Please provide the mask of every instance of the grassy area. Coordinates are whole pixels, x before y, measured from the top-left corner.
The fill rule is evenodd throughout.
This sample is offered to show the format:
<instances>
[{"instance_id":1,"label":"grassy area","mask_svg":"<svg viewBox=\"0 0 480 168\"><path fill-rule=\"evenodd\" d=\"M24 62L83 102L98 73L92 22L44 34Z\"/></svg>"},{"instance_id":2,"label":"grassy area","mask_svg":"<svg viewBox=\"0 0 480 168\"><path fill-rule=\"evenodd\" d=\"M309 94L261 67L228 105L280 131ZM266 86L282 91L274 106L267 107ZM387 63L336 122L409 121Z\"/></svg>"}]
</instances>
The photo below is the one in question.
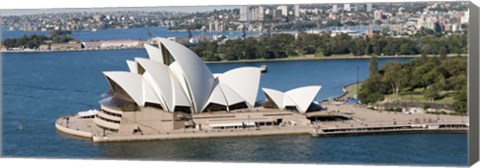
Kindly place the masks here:
<instances>
[{"instance_id":1,"label":"grassy area","mask_svg":"<svg viewBox=\"0 0 480 168\"><path fill-rule=\"evenodd\" d=\"M390 94L389 95L385 95L385 99L396 99L401 98L401 100L411 101L415 101L427 103L436 103L449 104L453 104L454 100L453 96L450 96L448 95L440 99L434 100L433 102L428 99L424 97L422 93L415 92L413 93L396 95Z\"/></svg>"},{"instance_id":2,"label":"grassy area","mask_svg":"<svg viewBox=\"0 0 480 168\"><path fill-rule=\"evenodd\" d=\"M392 94L385 95L385 99L397 99L401 98L401 100L411 101L415 101L427 103L434 103L449 104L453 104L455 100L454 101L454 97L448 94L442 93L440 94L444 94L447 95L442 98L437 100L431 101L423 96L423 94L424 88L417 88L412 91L408 93L401 93L400 95L396 95ZM346 89L350 97L356 97L357 93L357 86L359 91L361 88L361 84L352 84L354 85L349 85Z\"/></svg>"},{"instance_id":3,"label":"grassy area","mask_svg":"<svg viewBox=\"0 0 480 168\"><path fill-rule=\"evenodd\" d=\"M357 86L359 91L361 87L361 85L359 84L352 84L354 85L349 85L346 89L348 93L350 96L351 97L356 97L357 93Z\"/></svg>"}]
</instances>

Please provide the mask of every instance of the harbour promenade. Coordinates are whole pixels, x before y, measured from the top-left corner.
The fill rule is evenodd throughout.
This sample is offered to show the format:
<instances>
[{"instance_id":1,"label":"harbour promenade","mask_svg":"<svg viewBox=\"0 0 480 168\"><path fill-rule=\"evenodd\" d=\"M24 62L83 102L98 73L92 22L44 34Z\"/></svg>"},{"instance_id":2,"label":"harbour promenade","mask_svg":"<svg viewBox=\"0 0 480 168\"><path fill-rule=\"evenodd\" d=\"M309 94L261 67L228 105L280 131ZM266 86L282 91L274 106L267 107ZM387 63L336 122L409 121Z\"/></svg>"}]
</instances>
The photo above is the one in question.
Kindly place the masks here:
<instances>
[{"instance_id":1,"label":"harbour promenade","mask_svg":"<svg viewBox=\"0 0 480 168\"><path fill-rule=\"evenodd\" d=\"M230 137L240 137L274 135L299 134L303 134L317 136L340 135L353 134L404 133L439 132L453 132L466 133L468 129L468 118L464 116L424 114L408 114L397 112L383 112L367 109L362 106L353 104L339 104L332 101L322 102L322 106L326 107L329 110L310 113L306 117L321 116L346 116L349 120L325 121L312 122L312 124L306 125L287 124L272 126L265 126L253 128L227 129L221 130L199 129L180 129L167 132L161 132L154 134L139 134L119 135L115 134L97 135L93 135L92 126L93 122L91 118L83 119L77 116L68 116L60 118L56 121L56 128L60 131L69 134L91 139L95 142L133 141L156 140L181 139L209 138ZM69 118L67 123L67 117Z\"/></svg>"}]
</instances>

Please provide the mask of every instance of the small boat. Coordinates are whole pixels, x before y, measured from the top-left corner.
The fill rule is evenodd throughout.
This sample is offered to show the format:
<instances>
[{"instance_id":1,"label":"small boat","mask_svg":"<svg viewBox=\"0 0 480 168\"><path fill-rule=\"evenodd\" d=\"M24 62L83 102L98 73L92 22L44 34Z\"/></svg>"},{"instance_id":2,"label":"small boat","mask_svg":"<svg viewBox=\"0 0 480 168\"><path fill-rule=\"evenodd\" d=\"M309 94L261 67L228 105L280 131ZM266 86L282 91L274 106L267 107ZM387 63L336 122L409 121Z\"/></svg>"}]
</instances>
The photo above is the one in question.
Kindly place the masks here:
<instances>
[{"instance_id":1,"label":"small boat","mask_svg":"<svg viewBox=\"0 0 480 168\"><path fill-rule=\"evenodd\" d=\"M22 123L20 123L18 128L19 130L23 130L23 126Z\"/></svg>"},{"instance_id":2,"label":"small boat","mask_svg":"<svg viewBox=\"0 0 480 168\"><path fill-rule=\"evenodd\" d=\"M266 73L268 70L268 68L266 64L264 64L260 66L261 73Z\"/></svg>"}]
</instances>

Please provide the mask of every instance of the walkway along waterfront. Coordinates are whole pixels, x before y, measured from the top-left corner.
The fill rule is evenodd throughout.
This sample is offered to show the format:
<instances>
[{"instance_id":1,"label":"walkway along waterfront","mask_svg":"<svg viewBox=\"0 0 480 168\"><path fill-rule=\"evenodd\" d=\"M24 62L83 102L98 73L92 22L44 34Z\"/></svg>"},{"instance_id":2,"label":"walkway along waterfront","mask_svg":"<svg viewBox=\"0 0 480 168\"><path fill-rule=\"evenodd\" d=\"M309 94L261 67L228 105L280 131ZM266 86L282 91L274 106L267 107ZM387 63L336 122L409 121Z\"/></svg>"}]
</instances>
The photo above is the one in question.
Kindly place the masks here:
<instances>
[{"instance_id":1,"label":"walkway along waterfront","mask_svg":"<svg viewBox=\"0 0 480 168\"><path fill-rule=\"evenodd\" d=\"M236 137L273 135L296 134L310 134L314 136L343 135L381 133L410 133L433 132L453 132L466 133L468 130L468 118L464 116L441 115L427 114L407 114L396 112L380 112L368 109L355 104L339 104L332 101L328 101L321 104L328 109L328 112L324 111L309 113L305 114L308 116L335 116L342 115L352 117L348 120L328 121L312 121L312 123L307 125L287 124L275 126L264 126L252 128L224 129L220 130L200 129L187 128L168 132L160 132L157 134L144 134L132 133L132 135L113 135L93 136L91 128L94 120L90 118L82 119L78 115L61 117L56 122L56 128L60 131L69 134L86 138L90 138L95 142L132 141L155 140L178 139L211 138L224 137Z\"/></svg>"}]
</instances>

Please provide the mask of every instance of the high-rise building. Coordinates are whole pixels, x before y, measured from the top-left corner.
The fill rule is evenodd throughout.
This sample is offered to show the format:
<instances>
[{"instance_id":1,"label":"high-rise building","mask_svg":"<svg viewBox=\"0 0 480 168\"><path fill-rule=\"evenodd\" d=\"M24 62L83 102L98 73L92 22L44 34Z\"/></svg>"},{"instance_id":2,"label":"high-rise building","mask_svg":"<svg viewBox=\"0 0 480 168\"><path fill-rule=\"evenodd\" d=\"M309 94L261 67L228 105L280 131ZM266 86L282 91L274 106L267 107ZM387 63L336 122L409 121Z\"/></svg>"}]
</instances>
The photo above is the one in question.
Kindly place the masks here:
<instances>
[{"instance_id":1,"label":"high-rise building","mask_svg":"<svg viewBox=\"0 0 480 168\"><path fill-rule=\"evenodd\" d=\"M268 15L271 14L271 10L267 8L267 10L266 8L264 14Z\"/></svg>"},{"instance_id":2,"label":"high-rise building","mask_svg":"<svg viewBox=\"0 0 480 168\"><path fill-rule=\"evenodd\" d=\"M372 3L367 3L366 6L366 10L367 12L371 12L372 10Z\"/></svg>"},{"instance_id":3,"label":"high-rise building","mask_svg":"<svg viewBox=\"0 0 480 168\"><path fill-rule=\"evenodd\" d=\"M288 7L285 5L281 5L283 6L278 6L277 9L282 11L282 15L285 16L289 15L288 14Z\"/></svg>"},{"instance_id":4,"label":"high-rise building","mask_svg":"<svg viewBox=\"0 0 480 168\"><path fill-rule=\"evenodd\" d=\"M272 9L272 14L274 19L278 19L282 17L282 10L278 9L274 9L273 11Z\"/></svg>"},{"instance_id":5,"label":"high-rise building","mask_svg":"<svg viewBox=\"0 0 480 168\"><path fill-rule=\"evenodd\" d=\"M219 26L220 28L220 22L217 20L215 20L214 25L215 29L214 27L215 31L216 32L220 31L219 28L220 30Z\"/></svg>"},{"instance_id":6,"label":"high-rise building","mask_svg":"<svg viewBox=\"0 0 480 168\"><path fill-rule=\"evenodd\" d=\"M297 3L297 5L294 5L294 15L296 18L300 17L300 7Z\"/></svg>"},{"instance_id":7,"label":"high-rise building","mask_svg":"<svg viewBox=\"0 0 480 168\"><path fill-rule=\"evenodd\" d=\"M255 8L253 12L252 12L253 14L252 19L256 21L263 21L264 19L265 11L263 7L264 6L260 6L256 8Z\"/></svg>"},{"instance_id":8,"label":"high-rise building","mask_svg":"<svg viewBox=\"0 0 480 168\"><path fill-rule=\"evenodd\" d=\"M240 16L239 21L250 21L251 19L251 13L249 9L249 6L241 6L240 9Z\"/></svg>"},{"instance_id":9,"label":"high-rise building","mask_svg":"<svg viewBox=\"0 0 480 168\"><path fill-rule=\"evenodd\" d=\"M337 5L333 5L332 7L332 11L333 13L337 13L338 12L338 8Z\"/></svg>"},{"instance_id":10,"label":"high-rise building","mask_svg":"<svg viewBox=\"0 0 480 168\"><path fill-rule=\"evenodd\" d=\"M374 19L377 20L382 20L383 18L383 11L381 10L375 10L374 13Z\"/></svg>"},{"instance_id":11,"label":"high-rise building","mask_svg":"<svg viewBox=\"0 0 480 168\"><path fill-rule=\"evenodd\" d=\"M344 11L350 12L351 11L351 7L350 4L344 4Z\"/></svg>"},{"instance_id":12,"label":"high-rise building","mask_svg":"<svg viewBox=\"0 0 480 168\"><path fill-rule=\"evenodd\" d=\"M214 21L210 21L209 24L209 30L210 32L214 32L215 30L215 22Z\"/></svg>"}]
</instances>

